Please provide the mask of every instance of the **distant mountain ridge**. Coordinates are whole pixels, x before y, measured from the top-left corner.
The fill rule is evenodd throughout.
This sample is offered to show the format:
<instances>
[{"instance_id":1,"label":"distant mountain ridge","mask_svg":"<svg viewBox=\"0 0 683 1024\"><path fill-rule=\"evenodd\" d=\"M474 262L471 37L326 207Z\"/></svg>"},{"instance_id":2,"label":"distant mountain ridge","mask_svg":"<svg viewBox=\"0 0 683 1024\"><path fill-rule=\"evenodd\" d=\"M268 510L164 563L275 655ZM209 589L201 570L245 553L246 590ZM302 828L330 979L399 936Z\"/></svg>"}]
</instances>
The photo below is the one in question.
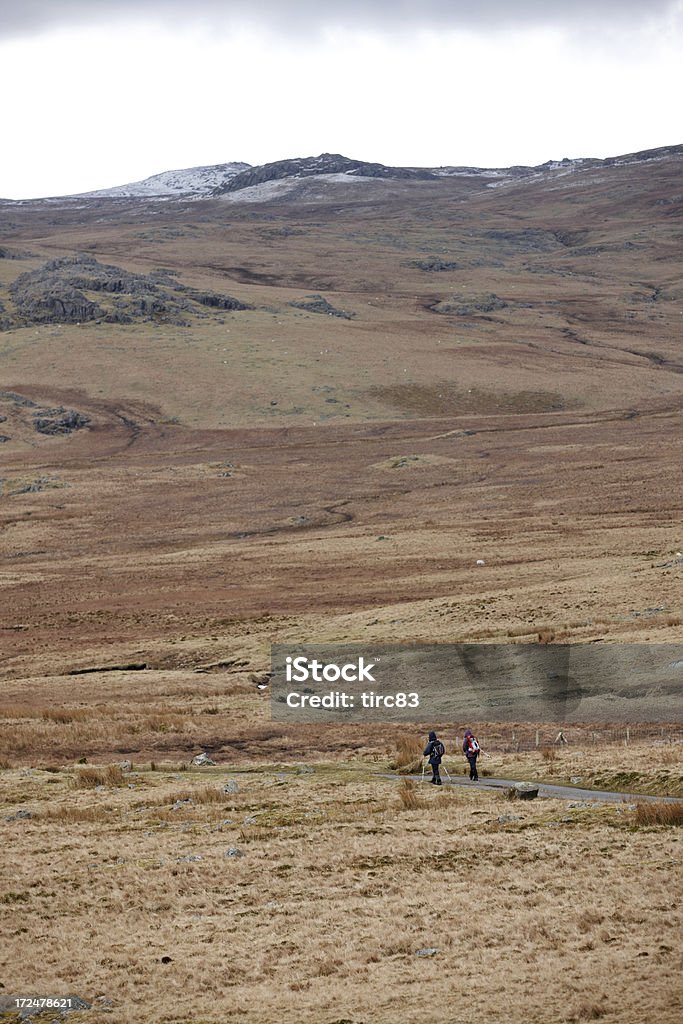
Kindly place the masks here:
<instances>
[{"instance_id":1,"label":"distant mountain ridge","mask_svg":"<svg viewBox=\"0 0 683 1024\"><path fill-rule=\"evenodd\" d=\"M361 182L373 179L404 181L434 181L446 177L478 177L494 184L553 173L598 167L607 167L683 156L683 145L677 144L606 158L565 158L561 160L549 160L539 166L516 165L504 168L488 168L465 166L445 166L433 168L393 166L349 158L339 154L325 153L315 156L286 159L255 166L237 161L161 172L143 180L109 188L52 199L144 198L159 199L197 199L223 196L233 198L243 190L254 190L244 196L257 195L257 188L281 181L280 188L286 190L288 182L295 183L311 177L330 182L356 181Z\"/></svg>"}]
</instances>

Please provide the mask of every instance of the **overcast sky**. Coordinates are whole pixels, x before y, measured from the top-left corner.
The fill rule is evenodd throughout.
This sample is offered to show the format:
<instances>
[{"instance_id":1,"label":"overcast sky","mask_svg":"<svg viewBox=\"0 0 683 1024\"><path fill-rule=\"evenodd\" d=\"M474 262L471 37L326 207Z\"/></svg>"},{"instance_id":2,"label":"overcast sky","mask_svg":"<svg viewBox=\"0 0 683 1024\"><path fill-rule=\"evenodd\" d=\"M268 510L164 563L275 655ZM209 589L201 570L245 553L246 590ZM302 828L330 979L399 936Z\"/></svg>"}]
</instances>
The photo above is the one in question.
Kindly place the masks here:
<instances>
[{"instance_id":1,"label":"overcast sky","mask_svg":"<svg viewBox=\"0 0 683 1024\"><path fill-rule=\"evenodd\" d=\"M0 77L3 153L0 163L0 198L21 198L68 194L126 183L168 169L239 160L253 164L328 151L384 163L419 166L536 164L551 158L612 155L681 142L680 98L683 93L683 0L285 0L0 0Z\"/></svg>"}]
</instances>

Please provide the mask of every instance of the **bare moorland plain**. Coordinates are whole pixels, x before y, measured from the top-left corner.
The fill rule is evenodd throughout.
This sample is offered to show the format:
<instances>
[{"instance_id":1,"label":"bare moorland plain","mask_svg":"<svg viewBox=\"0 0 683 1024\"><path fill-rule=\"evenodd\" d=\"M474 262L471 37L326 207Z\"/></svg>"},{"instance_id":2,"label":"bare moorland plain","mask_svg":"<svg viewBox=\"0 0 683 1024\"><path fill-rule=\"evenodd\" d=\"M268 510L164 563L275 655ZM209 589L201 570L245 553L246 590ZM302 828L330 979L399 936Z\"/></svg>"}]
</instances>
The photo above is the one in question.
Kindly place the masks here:
<instances>
[{"instance_id":1,"label":"bare moorland plain","mask_svg":"<svg viewBox=\"0 0 683 1024\"><path fill-rule=\"evenodd\" d=\"M82 1014L83 1021L219 1022L258 1014L265 1022L413 1022L427 1005L434 1021L464 1021L466 993L489 1021L680 1020L680 847L673 821L649 821L629 806L516 805L497 793L412 791L390 777L399 727L292 727L270 722L268 696L255 688L274 641L679 641L683 638L681 590L681 156L658 159L551 173L491 189L468 177L422 182L314 183L267 202L85 199L0 205L0 539L0 816L8 850L0 898L7 939L0 955L0 995L19 990L111 999ZM548 729L535 749L535 726L477 723L492 755L486 769L510 778L543 778L650 794L681 794L680 727L607 730L571 729L568 749L557 752ZM222 766L200 773L180 771L203 748ZM89 777L85 771L127 758L135 770ZM222 792L228 775L239 781L238 793Z\"/></svg>"}]
</instances>

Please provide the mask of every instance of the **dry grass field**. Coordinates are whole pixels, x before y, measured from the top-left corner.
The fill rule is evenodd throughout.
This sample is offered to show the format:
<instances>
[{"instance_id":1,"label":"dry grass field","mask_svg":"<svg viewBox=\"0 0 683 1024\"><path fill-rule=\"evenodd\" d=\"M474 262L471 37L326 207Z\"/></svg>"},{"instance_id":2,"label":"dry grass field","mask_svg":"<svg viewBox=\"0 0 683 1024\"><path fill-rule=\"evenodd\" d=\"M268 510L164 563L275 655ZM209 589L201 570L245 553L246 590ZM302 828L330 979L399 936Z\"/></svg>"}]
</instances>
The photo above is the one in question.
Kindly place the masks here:
<instances>
[{"instance_id":1,"label":"dry grass field","mask_svg":"<svg viewBox=\"0 0 683 1024\"><path fill-rule=\"evenodd\" d=\"M274 642L336 641L679 642L683 639L681 496L681 158L544 175L490 189L472 179L317 186L271 202L90 200L0 205L0 245L20 256L0 262L0 600L0 825L4 841L0 885L0 997L15 992L105 997L70 1021L214 1024L257 1017L267 1024L410 1024L419 1019L455 1024L472 1019L518 1023L681 1021L679 804L510 803L501 792L415 786L390 771L407 730L394 726L286 726L271 722L267 695L256 688ZM680 722L663 727L571 728L565 750L552 744L558 729L534 726L468 722L442 723L450 744L467 723L476 727L490 755L481 768L498 777L565 782L648 795L683 796ZM238 299L250 309L202 309L109 322L119 294L81 289L104 315L71 323L19 317L14 281L76 252L136 274ZM89 422L70 432L40 432L74 411ZM199 750L209 751L218 768L186 770ZM315 312L319 297L351 318Z\"/></svg>"},{"instance_id":2,"label":"dry grass field","mask_svg":"<svg viewBox=\"0 0 683 1024\"><path fill-rule=\"evenodd\" d=\"M640 822L635 805L559 801L511 802L498 792L443 789L385 777L387 758L378 754L352 760L185 770L185 764L134 765L131 772L73 766L62 770L14 769L0 774L3 814L29 808L33 817L4 823L12 855L2 879L2 911L6 923L2 973L16 992L68 993L108 1003L71 1018L90 1021L210 1022L249 1019L257 1008L262 1020L277 1022L413 1022L425 1004L437 1022L466 1021L471 1000L484 1020L519 1022L637 1021L650 1013L671 1024L680 1018L680 841L674 823ZM636 769L654 763L670 770L671 747L639 747L607 760ZM517 758L496 754L496 769L513 770ZM222 792L228 779L237 783L238 792Z\"/></svg>"}]
</instances>

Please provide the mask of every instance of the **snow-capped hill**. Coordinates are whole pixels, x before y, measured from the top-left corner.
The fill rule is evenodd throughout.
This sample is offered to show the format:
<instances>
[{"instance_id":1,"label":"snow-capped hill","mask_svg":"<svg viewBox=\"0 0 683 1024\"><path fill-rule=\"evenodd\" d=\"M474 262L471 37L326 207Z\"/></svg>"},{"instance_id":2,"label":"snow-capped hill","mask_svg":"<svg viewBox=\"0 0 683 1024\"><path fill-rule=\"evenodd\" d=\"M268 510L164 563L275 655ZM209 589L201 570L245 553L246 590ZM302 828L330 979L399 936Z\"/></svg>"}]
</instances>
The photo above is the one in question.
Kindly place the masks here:
<instances>
[{"instance_id":1,"label":"snow-capped hill","mask_svg":"<svg viewBox=\"0 0 683 1024\"><path fill-rule=\"evenodd\" d=\"M269 163L248 169L228 180L225 184L214 189L213 195L222 195L261 185L265 183L285 179L298 179L344 175L350 177L410 180L431 180L436 177L430 169L410 167L395 167L347 158L339 154L323 153L316 157L294 158Z\"/></svg>"},{"instance_id":2,"label":"snow-capped hill","mask_svg":"<svg viewBox=\"0 0 683 1024\"><path fill-rule=\"evenodd\" d=\"M683 156L683 145L679 144L607 158L573 158L551 159L542 164L489 168L475 166L447 165L438 167L396 166L351 159L339 154L324 153L317 156L285 159L255 166L245 162L234 162L166 171L135 182L84 193L30 200L0 200L2 206L30 202L53 203L76 200L82 203L100 199L199 200L217 197L233 202L265 202L286 197L320 200L330 186L362 184L365 189L386 187L392 183L417 182L436 182L445 178L479 179L482 188L495 188L546 178L550 180L579 172L664 160L680 160Z\"/></svg>"},{"instance_id":3,"label":"snow-capped hill","mask_svg":"<svg viewBox=\"0 0 683 1024\"><path fill-rule=\"evenodd\" d=\"M225 185L234 177L250 168L249 163L239 162L221 164L166 171L139 181L83 194L89 198L184 197L198 197L208 195L218 188Z\"/></svg>"}]
</instances>

